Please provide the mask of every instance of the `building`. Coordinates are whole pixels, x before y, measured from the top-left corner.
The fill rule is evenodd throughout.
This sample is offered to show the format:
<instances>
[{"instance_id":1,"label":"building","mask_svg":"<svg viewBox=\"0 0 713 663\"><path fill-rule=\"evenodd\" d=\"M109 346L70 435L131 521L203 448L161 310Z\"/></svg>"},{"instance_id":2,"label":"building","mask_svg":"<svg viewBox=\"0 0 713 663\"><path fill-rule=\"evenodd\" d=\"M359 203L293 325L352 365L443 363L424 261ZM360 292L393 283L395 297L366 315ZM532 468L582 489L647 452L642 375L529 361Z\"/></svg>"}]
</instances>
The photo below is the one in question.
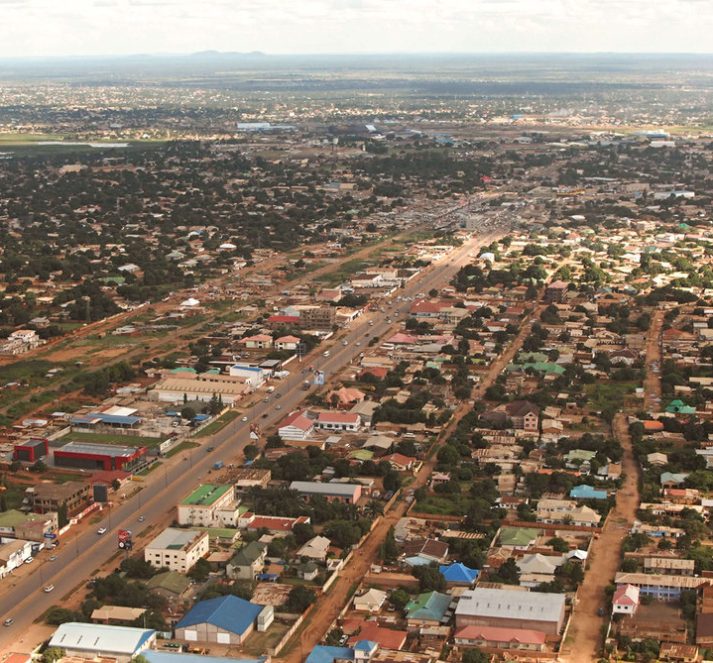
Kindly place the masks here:
<instances>
[{"instance_id":1,"label":"building","mask_svg":"<svg viewBox=\"0 0 713 663\"><path fill-rule=\"evenodd\" d=\"M696 644L700 645L709 646L713 645L713 613L699 613L696 617Z\"/></svg>"},{"instance_id":2,"label":"building","mask_svg":"<svg viewBox=\"0 0 713 663\"><path fill-rule=\"evenodd\" d=\"M147 629L86 623L69 622L59 626L49 641L49 647L55 647L64 651L64 655L93 660L97 657L114 658L120 663L127 663L134 657L151 647L156 641L156 631Z\"/></svg>"},{"instance_id":3,"label":"building","mask_svg":"<svg viewBox=\"0 0 713 663\"><path fill-rule=\"evenodd\" d=\"M589 500L607 500L608 495L606 490L595 489L593 486L582 484L572 488L569 495L572 499Z\"/></svg>"},{"instance_id":4,"label":"building","mask_svg":"<svg viewBox=\"0 0 713 663\"><path fill-rule=\"evenodd\" d=\"M293 351L297 350L300 343L301 343L301 339L295 336L290 335L286 335L275 339L274 345L276 350L281 351Z\"/></svg>"},{"instance_id":5,"label":"building","mask_svg":"<svg viewBox=\"0 0 713 663\"><path fill-rule=\"evenodd\" d=\"M439 565L439 571L446 581L446 585L450 587L459 586L472 587L475 583L479 574L478 570L470 568L459 562L455 562L449 565Z\"/></svg>"},{"instance_id":6,"label":"building","mask_svg":"<svg viewBox=\"0 0 713 663\"><path fill-rule=\"evenodd\" d=\"M30 438L14 446L13 455L13 460L30 463L33 463L42 458L48 455L49 451L48 446L48 440L44 438Z\"/></svg>"},{"instance_id":7,"label":"building","mask_svg":"<svg viewBox=\"0 0 713 663\"><path fill-rule=\"evenodd\" d=\"M328 483L309 481L293 481L290 485L290 490L294 490L307 497L318 496L324 497L329 501L340 501L351 504L356 504L360 499L362 492L362 487L360 484L342 483Z\"/></svg>"},{"instance_id":8,"label":"building","mask_svg":"<svg viewBox=\"0 0 713 663\"><path fill-rule=\"evenodd\" d=\"M167 571L156 575L146 581L146 585L150 590L166 599L170 605L176 605L183 601L187 597L192 584L191 580L184 575L174 571Z\"/></svg>"},{"instance_id":9,"label":"building","mask_svg":"<svg viewBox=\"0 0 713 663\"><path fill-rule=\"evenodd\" d=\"M245 394L250 393L252 387L243 377L210 373L204 373L196 376L184 373L178 373L169 375L157 383L149 393L150 397L161 402L176 403L182 403L186 401L210 402L213 397L219 397L225 405L231 405L240 400Z\"/></svg>"},{"instance_id":10,"label":"building","mask_svg":"<svg viewBox=\"0 0 713 663\"><path fill-rule=\"evenodd\" d=\"M696 590L702 585L710 583L711 579L707 578L661 574L617 572L614 582L618 585L630 584L638 587L641 596L647 596L657 600L667 601L679 599L682 591L691 589Z\"/></svg>"},{"instance_id":11,"label":"building","mask_svg":"<svg viewBox=\"0 0 713 663\"><path fill-rule=\"evenodd\" d=\"M454 633L455 644L461 647L478 647L530 651L545 651L546 633L537 630L513 628L469 625Z\"/></svg>"},{"instance_id":12,"label":"building","mask_svg":"<svg viewBox=\"0 0 713 663\"><path fill-rule=\"evenodd\" d=\"M385 591L373 588L371 588L360 595L354 597L353 603L355 611L370 612L379 612L386 600L387 594Z\"/></svg>"},{"instance_id":13,"label":"building","mask_svg":"<svg viewBox=\"0 0 713 663\"><path fill-rule=\"evenodd\" d=\"M69 481L62 484L40 483L26 489L23 509L26 508L34 513L45 514L66 510L67 517L72 517L90 505L92 501L92 491L89 483L77 481Z\"/></svg>"},{"instance_id":14,"label":"building","mask_svg":"<svg viewBox=\"0 0 713 663\"><path fill-rule=\"evenodd\" d=\"M94 470L102 470L106 471L119 470L131 472L145 463L145 457L148 452L147 447L135 447L87 442L74 442L70 441L62 447L53 451L55 466Z\"/></svg>"},{"instance_id":15,"label":"building","mask_svg":"<svg viewBox=\"0 0 713 663\"><path fill-rule=\"evenodd\" d=\"M167 528L146 546L144 553L144 560L156 568L161 568L165 567L172 571L183 573L188 572L198 560L209 553L209 536L207 531L187 530L172 528Z\"/></svg>"},{"instance_id":16,"label":"building","mask_svg":"<svg viewBox=\"0 0 713 663\"><path fill-rule=\"evenodd\" d=\"M273 612L272 606L260 606L232 595L227 595L203 601L197 602L175 626L175 639L191 642L212 643L226 645L241 645L254 630L260 614L264 611Z\"/></svg>"},{"instance_id":17,"label":"building","mask_svg":"<svg viewBox=\"0 0 713 663\"><path fill-rule=\"evenodd\" d=\"M261 572L265 564L265 560L267 552L267 546L257 541L252 541L243 546L232 558L228 563L226 569L227 576L232 579L237 579L253 581L257 574Z\"/></svg>"},{"instance_id":18,"label":"building","mask_svg":"<svg viewBox=\"0 0 713 663\"><path fill-rule=\"evenodd\" d=\"M238 521L239 511L239 502L236 498L234 489L232 485L201 484L198 488L185 498L177 507L177 523L182 526L188 525L199 527L235 527Z\"/></svg>"},{"instance_id":19,"label":"building","mask_svg":"<svg viewBox=\"0 0 713 663\"><path fill-rule=\"evenodd\" d=\"M281 421L278 427L278 434L282 439L287 440L302 441L310 439L314 432L314 422L306 416L300 410L291 413Z\"/></svg>"},{"instance_id":20,"label":"building","mask_svg":"<svg viewBox=\"0 0 713 663\"><path fill-rule=\"evenodd\" d=\"M24 562L32 556L32 542L18 539L8 539L0 538L0 578L3 578L15 569L21 567Z\"/></svg>"},{"instance_id":21,"label":"building","mask_svg":"<svg viewBox=\"0 0 713 663\"><path fill-rule=\"evenodd\" d=\"M455 611L456 625L459 629L470 625L537 630L555 636L559 634L564 623L565 611L565 595L507 589L477 588L472 590L466 590L461 596Z\"/></svg>"},{"instance_id":22,"label":"building","mask_svg":"<svg viewBox=\"0 0 713 663\"><path fill-rule=\"evenodd\" d=\"M565 281L557 280L549 284L545 289L544 298L545 302L550 303L561 303L565 300L568 289L568 285Z\"/></svg>"},{"instance_id":23,"label":"building","mask_svg":"<svg viewBox=\"0 0 713 663\"><path fill-rule=\"evenodd\" d=\"M357 413L334 412L320 412L317 417L316 426L322 430L348 432L358 432L361 426L361 418Z\"/></svg>"},{"instance_id":24,"label":"building","mask_svg":"<svg viewBox=\"0 0 713 663\"><path fill-rule=\"evenodd\" d=\"M446 615L449 609L452 599L450 595L433 591L420 594L405 606L407 623L410 629L417 628L421 626L425 626L438 625L445 622L447 618Z\"/></svg>"},{"instance_id":25,"label":"building","mask_svg":"<svg viewBox=\"0 0 713 663\"><path fill-rule=\"evenodd\" d=\"M249 349L258 349L263 350L268 349L272 349L273 344L273 340L271 336L264 334L260 334L252 336L245 337L239 342Z\"/></svg>"},{"instance_id":26,"label":"building","mask_svg":"<svg viewBox=\"0 0 713 663\"><path fill-rule=\"evenodd\" d=\"M330 540L323 536L317 535L305 543L297 552L297 557L305 557L311 559L324 561L327 556L328 550L331 544Z\"/></svg>"},{"instance_id":27,"label":"building","mask_svg":"<svg viewBox=\"0 0 713 663\"><path fill-rule=\"evenodd\" d=\"M540 408L536 405L525 400L517 400L503 406L508 417L512 422L513 428L530 432L537 432L539 427Z\"/></svg>"},{"instance_id":28,"label":"building","mask_svg":"<svg viewBox=\"0 0 713 663\"><path fill-rule=\"evenodd\" d=\"M336 313L335 308L330 306L321 306L317 307L307 307L299 309L300 326L306 329L329 330L335 325Z\"/></svg>"},{"instance_id":29,"label":"building","mask_svg":"<svg viewBox=\"0 0 713 663\"><path fill-rule=\"evenodd\" d=\"M639 605L639 587L627 584L618 586L614 593L612 601L612 613L617 614L634 615Z\"/></svg>"},{"instance_id":30,"label":"building","mask_svg":"<svg viewBox=\"0 0 713 663\"><path fill-rule=\"evenodd\" d=\"M267 487L271 477L271 471L268 469L246 468L240 468L232 471L231 476L234 481L237 488L242 489L253 487Z\"/></svg>"},{"instance_id":31,"label":"building","mask_svg":"<svg viewBox=\"0 0 713 663\"><path fill-rule=\"evenodd\" d=\"M647 557L644 561L644 571L648 573L663 573L671 575L680 575L691 576L695 575L695 561L673 557Z\"/></svg>"},{"instance_id":32,"label":"building","mask_svg":"<svg viewBox=\"0 0 713 663\"><path fill-rule=\"evenodd\" d=\"M265 381L268 373L260 367L252 364L242 363L232 365L229 369L229 375L243 380L254 389L256 389L262 385Z\"/></svg>"},{"instance_id":33,"label":"building","mask_svg":"<svg viewBox=\"0 0 713 663\"><path fill-rule=\"evenodd\" d=\"M55 511L40 515L11 509L0 513L0 536L27 540L37 542L45 542L56 537L55 533L58 528L58 515Z\"/></svg>"}]
</instances>

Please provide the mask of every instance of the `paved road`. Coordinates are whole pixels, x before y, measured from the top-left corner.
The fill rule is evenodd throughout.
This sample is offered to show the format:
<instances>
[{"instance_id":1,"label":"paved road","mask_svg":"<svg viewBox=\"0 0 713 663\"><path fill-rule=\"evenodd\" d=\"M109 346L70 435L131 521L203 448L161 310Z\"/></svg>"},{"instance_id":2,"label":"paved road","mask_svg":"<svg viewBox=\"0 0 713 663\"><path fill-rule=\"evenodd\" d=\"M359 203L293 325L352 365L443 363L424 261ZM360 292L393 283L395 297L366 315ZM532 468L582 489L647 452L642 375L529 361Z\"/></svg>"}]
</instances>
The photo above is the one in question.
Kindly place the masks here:
<instances>
[{"instance_id":1,"label":"paved road","mask_svg":"<svg viewBox=\"0 0 713 663\"><path fill-rule=\"evenodd\" d=\"M107 527L107 533L99 537L93 529L77 535L68 532L57 551L57 561L44 563L0 597L0 614L3 618L12 617L16 622L10 627L0 629L0 652L11 651L29 625L53 605L62 603L62 597L71 593L117 552L117 529L126 528L138 532L156 522L161 522L178 501L206 475L216 461L233 457L249 443L249 424L257 421L264 430L300 404L306 394L302 387L305 376L294 367L290 376L275 385L282 398L277 399L272 395L268 403L261 401L245 412L248 422L237 419L210 438L205 438L204 446L215 447L209 454L201 447L173 457L145 478L143 489L136 496L117 506L96 527ZM383 313L371 313L360 320L330 347L330 356L326 358L320 355L309 364L329 375L345 366L367 348L368 340L365 335L380 336L389 329L386 317L402 315L411 306L409 301L392 299ZM490 232L457 248L445 259L427 268L396 294L401 297L412 297L448 282L460 267L468 263L471 251L502 236L502 232ZM51 583L56 587L52 593L46 594L41 589ZM139 513L144 516L146 522L138 524Z\"/></svg>"}]
</instances>

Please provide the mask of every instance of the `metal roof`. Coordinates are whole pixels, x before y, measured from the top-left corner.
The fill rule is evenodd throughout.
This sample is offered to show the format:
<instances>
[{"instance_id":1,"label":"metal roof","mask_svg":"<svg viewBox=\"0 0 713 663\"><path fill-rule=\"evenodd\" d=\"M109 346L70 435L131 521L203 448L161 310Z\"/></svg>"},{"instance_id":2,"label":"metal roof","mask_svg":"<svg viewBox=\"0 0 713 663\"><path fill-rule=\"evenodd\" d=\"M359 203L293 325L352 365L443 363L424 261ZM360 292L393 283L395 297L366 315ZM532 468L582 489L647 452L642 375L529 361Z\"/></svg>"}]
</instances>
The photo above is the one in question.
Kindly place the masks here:
<instances>
[{"instance_id":1,"label":"metal roof","mask_svg":"<svg viewBox=\"0 0 713 663\"><path fill-rule=\"evenodd\" d=\"M565 602L565 596L561 594L537 592L527 592L519 590L477 588L463 593L456 608L456 615L479 616L514 619L528 619L538 621L548 621L559 622Z\"/></svg>"},{"instance_id":2,"label":"metal roof","mask_svg":"<svg viewBox=\"0 0 713 663\"><path fill-rule=\"evenodd\" d=\"M176 625L178 629L206 623L236 634L241 635L254 623L263 607L232 595L228 595L198 602Z\"/></svg>"},{"instance_id":3,"label":"metal roof","mask_svg":"<svg viewBox=\"0 0 713 663\"><path fill-rule=\"evenodd\" d=\"M71 441L55 451L77 454L86 454L116 457L133 457L141 447L135 447L87 442L79 442Z\"/></svg>"},{"instance_id":4,"label":"metal roof","mask_svg":"<svg viewBox=\"0 0 713 663\"><path fill-rule=\"evenodd\" d=\"M290 490L295 490L302 493L352 497L355 493L356 489L361 486L359 484L341 483L325 483L305 481L293 481L290 485Z\"/></svg>"},{"instance_id":5,"label":"metal roof","mask_svg":"<svg viewBox=\"0 0 713 663\"><path fill-rule=\"evenodd\" d=\"M155 638L156 630L87 623L69 622L59 626L50 640L49 646L78 651L84 651L94 654L101 653L133 656L141 651L148 641Z\"/></svg>"}]
</instances>

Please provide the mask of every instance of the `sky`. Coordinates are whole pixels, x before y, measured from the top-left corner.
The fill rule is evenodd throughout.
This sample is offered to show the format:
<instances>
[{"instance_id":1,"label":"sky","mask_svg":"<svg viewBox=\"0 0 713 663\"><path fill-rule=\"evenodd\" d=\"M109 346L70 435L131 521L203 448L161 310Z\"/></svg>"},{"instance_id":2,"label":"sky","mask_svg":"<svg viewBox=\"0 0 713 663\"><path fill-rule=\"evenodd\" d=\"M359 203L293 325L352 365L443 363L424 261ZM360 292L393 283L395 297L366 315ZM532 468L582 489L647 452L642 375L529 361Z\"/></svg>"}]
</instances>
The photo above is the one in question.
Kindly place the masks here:
<instances>
[{"instance_id":1,"label":"sky","mask_svg":"<svg viewBox=\"0 0 713 663\"><path fill-rule=\"evenodd\" d=\"M609 52L713 52L713 0L0 0L0 23L3 27L0 42L0 57L180 53L210 50L291 54L350 53Z\"/></svg>"}]
</instances>

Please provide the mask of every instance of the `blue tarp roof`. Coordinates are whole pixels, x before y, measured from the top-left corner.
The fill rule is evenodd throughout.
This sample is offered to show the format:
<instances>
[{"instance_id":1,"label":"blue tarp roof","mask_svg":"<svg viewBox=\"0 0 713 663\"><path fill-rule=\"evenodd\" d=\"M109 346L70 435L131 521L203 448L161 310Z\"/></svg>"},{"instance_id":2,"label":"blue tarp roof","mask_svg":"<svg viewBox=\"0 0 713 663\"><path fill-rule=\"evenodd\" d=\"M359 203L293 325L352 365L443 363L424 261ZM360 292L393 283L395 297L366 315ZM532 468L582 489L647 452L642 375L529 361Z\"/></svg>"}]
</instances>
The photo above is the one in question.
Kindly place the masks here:
<instances>
[{"instance_id":1,"label":"blue tarp roof","mask_svg":"<svg viewBox=\"0 0 713 663\"><path fill-rule=\"evenodd\" d=\"M228 595L198 602L176 625L176 629L206 623L212 624L230 632L241 635L254 623L263 607L232 595Z\"/></svg>"},{"instance_id":2,"label":"blue tarp roof","mask_svg":"<svg viewBox=\"0 0 713 663\"><path fill-rule=\"evenodd\" d=\"M596 499L603 500L607 499L607 493L605 490L597 489L589 485L584 484L573 487L570 491L570 497L577 499Z\"/></svg>"},{"instance_id":3,"label":"blue tarp roof","mask_svg":"<svg viewBox=\"0 0 713 663\"><path fill-rule=\"evenodd\" d=\"M464 583L472 584L477 578L479 574L478 570L470 568L460 562L456 562L449 565L441 565L439 568L440 573L442 574L447 582Z\"/></svg>"},{"instance_id":4,"label":"blue tarp roof","mask_svg":"<svg viewBox=\"0 0 713 663\"><path fill-rule=\"evenodd\" d=\"M423 566L427 566L434 562L432 559L415 555L404 559L405 564L412 567Z\"/></svg>"},{"instance_id":5,"label":"blue tarp roof","mask_svg":"<svg viewBox=\"0 0 713 663\"><path fill-rule=\"evenodd\" d=\"M304 663L332 663L337 659L341 659L354 660L354 649L343 647L316 645Z\"/></svg>"}]
</instances>

